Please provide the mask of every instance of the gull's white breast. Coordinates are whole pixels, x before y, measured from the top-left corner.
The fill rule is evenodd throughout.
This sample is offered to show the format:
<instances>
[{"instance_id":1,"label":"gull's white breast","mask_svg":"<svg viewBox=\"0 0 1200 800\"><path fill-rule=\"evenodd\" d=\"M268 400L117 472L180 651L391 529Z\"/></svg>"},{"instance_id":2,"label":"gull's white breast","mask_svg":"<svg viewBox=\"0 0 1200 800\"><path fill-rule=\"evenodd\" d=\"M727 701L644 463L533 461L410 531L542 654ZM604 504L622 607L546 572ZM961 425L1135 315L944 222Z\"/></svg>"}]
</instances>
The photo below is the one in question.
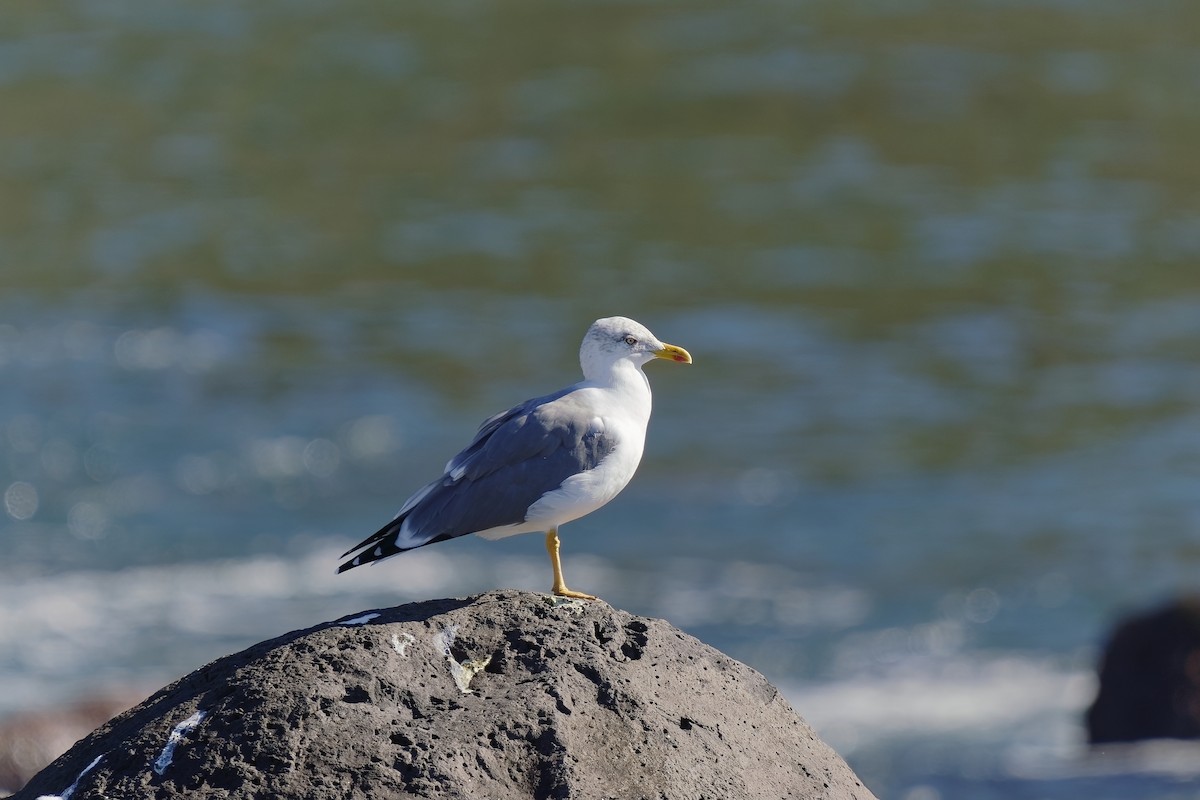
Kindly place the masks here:
<instances>
[{"instance_id":1,"label":"gull's white breast","mask_svg":"<svg viewBox=\"0 0 1200 800\"><path fill-rule=\"evenodd\" d=\"M567 478L560 487L548 493L530 507L526 519L527 523L539 525L538 529L543 530L577 519L598 509L613 499L629 482L635 473L642 457L649 414L650 399L648 391L631 403L625 392L610 388L589 387L580 391L593 395L589 399L599 412L591 423L591 427L604 433L613 443L613 449L592 469Z\"/></svg>"}]
</instances>

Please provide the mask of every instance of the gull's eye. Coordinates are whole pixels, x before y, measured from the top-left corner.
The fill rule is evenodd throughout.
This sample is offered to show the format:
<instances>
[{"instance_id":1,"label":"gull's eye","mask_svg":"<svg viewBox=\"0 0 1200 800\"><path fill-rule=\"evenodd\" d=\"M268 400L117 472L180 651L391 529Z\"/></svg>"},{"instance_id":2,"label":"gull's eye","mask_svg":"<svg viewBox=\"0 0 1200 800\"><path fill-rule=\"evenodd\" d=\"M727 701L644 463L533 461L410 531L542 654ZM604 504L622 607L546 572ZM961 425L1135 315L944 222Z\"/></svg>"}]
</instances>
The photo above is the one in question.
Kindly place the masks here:
<instances>
[{"instance_id":1,"label":"gull's eye","mask_svg":"<svg viewBox=\"0 0 1200 800\"><path fill-rule=\"evenodd\" d=\"M632 335L626 335L623 340L627 345L632 346L638 344L638 339Z\"/></svg>"}]
</instances>

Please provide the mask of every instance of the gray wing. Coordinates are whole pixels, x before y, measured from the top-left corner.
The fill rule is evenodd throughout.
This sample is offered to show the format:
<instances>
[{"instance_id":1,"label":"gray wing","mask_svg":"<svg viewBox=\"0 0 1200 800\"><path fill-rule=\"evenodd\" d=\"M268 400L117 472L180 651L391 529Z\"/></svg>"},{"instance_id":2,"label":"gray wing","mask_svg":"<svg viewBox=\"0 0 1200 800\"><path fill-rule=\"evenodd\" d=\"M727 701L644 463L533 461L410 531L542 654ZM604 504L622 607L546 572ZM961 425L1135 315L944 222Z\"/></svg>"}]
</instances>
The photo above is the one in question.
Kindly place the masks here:
<instances>
[{"instance_id":1,"label":"gray wing","mask_svg":"<svg viewBox=\"0 0 1200 800\"><path fill-rule=\"evenodd\" d=\"M484 421L472 442L448 463L444 476L422 488L407 501L396 518L345 554L364 551L339 567L340 571L434 542L524 521L529 507L572 475L594 468L616 445L612 437L593 423L594 414L567 390L530 400ZM406 521L405 540L398 540Z\"/></svg>"}]
</instances>

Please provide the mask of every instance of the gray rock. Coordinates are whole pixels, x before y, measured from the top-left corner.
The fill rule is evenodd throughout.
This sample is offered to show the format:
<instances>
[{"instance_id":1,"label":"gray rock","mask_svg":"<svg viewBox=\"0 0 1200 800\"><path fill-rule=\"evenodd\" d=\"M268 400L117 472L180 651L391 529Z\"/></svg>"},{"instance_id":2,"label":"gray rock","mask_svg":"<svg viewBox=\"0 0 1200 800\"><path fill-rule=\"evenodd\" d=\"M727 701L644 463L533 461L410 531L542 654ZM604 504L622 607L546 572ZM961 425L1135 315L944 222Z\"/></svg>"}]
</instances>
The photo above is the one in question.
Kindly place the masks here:
<instances>
[{"instance_id":1,"label":"gray rock","mask_svg":"<svg viewBox=\"0 0 1200 800\"><path fill-rule=\"evenodd\" d=\"M36 776L17 797L30 799L47 794L116 798L521 798L872 798L841 758L822 741L760 674L660 620L633 616L600 602L555 604L546 595L500 590L469 599L431 601L376 611L281 636L213 662L164 689L90 735Z\"/></svg>"}]
</instances>

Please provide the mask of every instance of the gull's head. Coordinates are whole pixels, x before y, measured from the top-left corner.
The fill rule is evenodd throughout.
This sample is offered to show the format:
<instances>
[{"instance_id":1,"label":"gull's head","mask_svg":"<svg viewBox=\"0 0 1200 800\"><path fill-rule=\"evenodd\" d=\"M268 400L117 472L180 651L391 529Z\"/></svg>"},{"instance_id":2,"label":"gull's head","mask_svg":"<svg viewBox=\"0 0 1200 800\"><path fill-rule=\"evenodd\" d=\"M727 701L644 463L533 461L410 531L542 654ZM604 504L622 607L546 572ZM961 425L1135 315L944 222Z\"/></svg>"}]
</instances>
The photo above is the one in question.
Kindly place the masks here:
<instances>
[{"instance_id":1,"label":"gull's head","mask_svg":"<svg viewBox=\"0 0 1200 800\"><path fill-rule=\"evenodd\" d=\"M683 348L661 342L649 329L632 319L617 316L596 320L587 331L580 349L580 359L585 378L595 379L612 370L615 365L623 361L628 362L639 368L646 363L657 358L690 364L692 359L689 353Z\"/></svg>"}]
</instances>

